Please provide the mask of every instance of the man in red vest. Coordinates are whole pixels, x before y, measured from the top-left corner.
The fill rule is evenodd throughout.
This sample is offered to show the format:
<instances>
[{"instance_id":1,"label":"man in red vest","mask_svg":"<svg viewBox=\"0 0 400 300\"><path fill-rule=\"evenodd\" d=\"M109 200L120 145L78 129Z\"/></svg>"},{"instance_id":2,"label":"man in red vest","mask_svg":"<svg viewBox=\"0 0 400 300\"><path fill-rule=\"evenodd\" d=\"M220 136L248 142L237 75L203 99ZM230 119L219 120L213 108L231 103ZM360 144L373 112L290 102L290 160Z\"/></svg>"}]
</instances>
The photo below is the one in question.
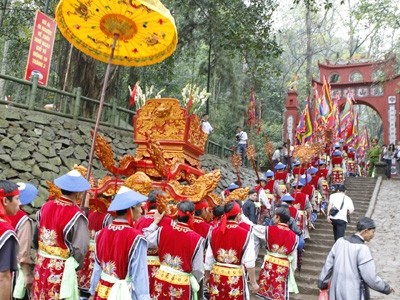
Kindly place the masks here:
<instances>
[{"instance_id":1,"label":"man in red vest","mask_svg":"<svg viewBox=\"0 0 400 300\"><path fill-rule=\"evenodd\" d=\"M289 298L289 285L293 289L290 291L296 291L294 276L295 260L291 261L290 255L296 257L296 249L298 242L298 236L289 228L288 223L290 219L290 214L287 208L279 207L275 210L274 219L274 225L266 227L266 244L267 254L264 260L263 268L260 272L259 280L260 288L257 294L263 299L267 299L284 300Z\"/></svg>"},{"instance_id":2,"label":"man in red vest","mask_svg":"<svg viewBox=\"0 0 400 300\"><path fill-rule=\"evenodd\" d=\"M116 217L108 227L102 229L96 236L95 241L95 264L92 275L90 292L95 300L108 299L116 299L120 300L131 299L150 299L149 288L149 282L146 259L147 251L147 244L145 239L141 232L134 228L134 222L140 218L142 211L141 203L147 200L147 197L122 185L108 209L109 212L116 212Z\"/></svg>"},{"instance_id":3,"label":"man in red vest","mask_svg":"<svg viewBox=\"0 0 400 300\"><path fill-rule=\"evenodd\" d=\"M16 234L13 227L10 223L8 216L13 216L17 214L19 207L19 192L17 184L6 180L0 180L0 299L11 299L12 281L12 272L15 272L18 268L17 254L18 252L18 242Z\"/></svg>"},{"instance_id":4,"label":"man in red vest","mask_svg":"<svg viewBox=\"0 0 400 300\"><path fill-rule=\"evenodd\" d=\"M158 215L157 210L157 195L162 195L164 192L160 190L153 190L149 192L147 204L148 212L137 221L136 227L141 233L153 223L155 218ZM147 248L147 264L149 279L149 289L151 294L154 290L155 276L160 266L160 261L158 255L158 248ZM158 224L160 228L161 227L172 226L173 222L171 218L167 216L163 216L161 220Z\"/></svg>"},{"instance_id":5,"label":"man in red vest","mask_svg":"<svg viewBox=\"0 0 400 300\"><path fill-rule=\"evenodd\" d=\"M257 291L258 287L255 274L255 263L254 238L251 230L247 230L240 226L238 222L240 218L241 208L239 204L235 201L231 201L224 205L224 215L219 226L213 229L210 238L210 242L207 250L205 264L206 273L205 282L209 286L210 300L226 299L243 300L247 300L251 298L248 290L245 269L247 270L250 280L251 287L253 291Z\"/></svg>"},{"instance_id":6,"label":"man in red vest","mask_svg":"<svg viewBox=\"0 0 400 300\"><path fill-rule=\"evenodd\" d=\"M23 209L23 206L28 205L36 198L38 191L36 187L29 183L24 183L20 182L17 183L20 194L19 198L21 206L16 215L9 217L12 225L15 229L19 243L18 262L21 268L19 271L13 294L15 299L25 299L26 291L30 297L30 289L33 281L32 266L34 264L31 257L31 249L33 237L33 221Z\"/></svg>"},{"instance_id":7,"label":"man in red vest","mask_svg":"<svg viewBox=\"0 0 400 300\"><path fill-rule=\"evenodd\" d=\"M150 296L154 299L183 299L188 300L197 299L197 295L200 289L200 284L204 275L204 265L203 261L204 249L204 239L197 233L193 231L193 222L195 206L191 201L186 200L178 203L177 208L177 223L170 227L158 227L159 220L155 220L151 226L144 231L147 240L150 248L158 247L158 253L161 265L155 276L155 287Z\"/></svg>"},{"instance_id":8,"label":"man in red vest","mask_svg":"<svg viewBox=\"0 0 400 300\"><path fill-rule=\"evenodd\" d=\"M207 200L204 199L196 203L195 204L195 210L193 226L193 230L205 239L206 239L209 233L211 226L212 225L206 222L208 218L208 213L209 215L208 208L209 206Z\"/></svg>"},{"instance_id":9,"label":"man in red vest","mask_svg":"<svg viewBox=\"0 0 400 300\"><path fill-rule=\"evenodd\" d=\"M38 212L37 216L38 236L38 251L34 273L34 279L32 287L32 299L60 299L79 296L78 285L76 275L76 269L82 267L84 258L89 247L89 239L88 222L82 210L77 206L76 202L82 199L82 193L90 188L90 184L77 170L73 170L61 176L54 180L55 185L60 189L62 195L58 198L46 202Z\"/></svg>"}]
</instances>

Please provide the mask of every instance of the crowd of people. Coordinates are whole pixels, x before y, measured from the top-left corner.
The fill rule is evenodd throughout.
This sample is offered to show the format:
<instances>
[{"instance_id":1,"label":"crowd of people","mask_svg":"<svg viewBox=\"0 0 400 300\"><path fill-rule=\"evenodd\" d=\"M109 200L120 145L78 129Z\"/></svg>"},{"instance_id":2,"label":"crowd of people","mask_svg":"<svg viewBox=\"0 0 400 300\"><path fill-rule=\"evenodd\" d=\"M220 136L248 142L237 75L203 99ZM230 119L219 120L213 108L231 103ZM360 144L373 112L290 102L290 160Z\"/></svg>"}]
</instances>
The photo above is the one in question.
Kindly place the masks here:
<instances>
[{"instance_id":1,"label":"crowd of people","mask_svg":"<svg viewBox=\"0 0 400 300\"><path fill-rule=\"evenodd\" d=\"M290 293L298 293L294 272L301 269L304 245L311 237L317 217L325 216L332 225L335 243L320 276L319 289L326 290L331 279L330 299L348 299L347 285L339 282L338 277L352 278L352 283L362 282L365 291L370 287L385 293L394 292L393 288L376 276L372 256L364 243L373 237L374 223L369 219L362 219L357 226L358 232L350 238L344 238L348 217L354 210L353 202L346 194L345 177L352 173L350 148L345 156L343 145L335 144L329 152L309 162L276 159L273 169L262 174L250 188L246 201L232 200L212 207L205 199L194 204L190 199L178 202L175 219L157 210L157 198L165 192L153 189L147 197L125 186L121 186L116 194L87 195L84 206L89 208L88 202L97 197L110 202L107 211L99 211L92 207L83 211L77 204L92 186L76 169L53 180L62 194L48 200L37 213L36 226L23 209L37 197L38 189L29 183L15 183L5 180L0 181L0 299L131 299L174 299L249 300L251 292L263 299L287 300ZM223 199L241 186L232 182L221 195ZM258 258L261 247L265 247L266 253L262 261ZM31 259L31 245L35 250L35 260ZM244 138L238 127L239 141ZM348 257L346 252L353 253L354 257ZM256 266L262 269L256 275ZM364 255L355 257L360 251Z\"/></svg>"}]
</instances>

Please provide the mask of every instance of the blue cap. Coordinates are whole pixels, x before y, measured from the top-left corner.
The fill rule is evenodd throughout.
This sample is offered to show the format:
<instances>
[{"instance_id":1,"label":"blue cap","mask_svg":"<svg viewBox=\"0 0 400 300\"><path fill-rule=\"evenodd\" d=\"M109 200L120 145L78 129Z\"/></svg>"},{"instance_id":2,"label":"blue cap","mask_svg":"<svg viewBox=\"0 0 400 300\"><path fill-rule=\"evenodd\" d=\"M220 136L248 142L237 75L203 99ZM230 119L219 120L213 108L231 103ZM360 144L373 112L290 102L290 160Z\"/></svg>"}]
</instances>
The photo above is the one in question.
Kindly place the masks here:
<instances>
[{"instance_id":1,"label":"blue cap","mask_svg":"<svg viewBox=\"0 0 400 300\"><path fill-rule=\"evenodd\" d=\"M261 181L267 181L266 177L263 175L262 174L256 182L259 183Z\"/></svg>"},{"instance_id":2,"label":"blue cap","mask_svg":"<svg viewBox=\"0 0 400 300\"><path fill-rule=\"evenodd\" d=\"M265 177L273 177L274 176L274 172L270 170L267 170L265 174Z\"/></svg>"},{"instance_id":3,"label":"blue cap","mask_svg":"<svg viewBox=\"0 0 400 300\"><path fill-rule=\"evenodd\" d=\"M312 176L309 174L304 174L300 176L300 178L299 182L301 182L303 186L307 183L310 183L312 179Z\"/></svg>"},{"instance_id":4,"label":"blue cap","mask_svg":"<svg viewBox=\"0 0 400 300\"><path fill-rule=\"evenodd\" d=\"M341 145L339 143L335 143L334 146L335 149L337 149L341 147Z\"/></svg>"},{"instance_id":5,"label":"blue cap","mask_svg":"<svg viewBox=\"0 0 400 300\"><path fill-rule=\"evenodd\" d=\"M275 166L275 170L281 170L285 168L286 166L286 165L280 162Z\"/></svg>"},{"instance_id":6,"label":"blue cap","mask_svg":"<svg viewBox=\"0 0 400 300\"><path fill-rule=\"evenodd\" d=\"M293 187L297 187L295 186L299 187L303 187L304 185L304 184L301 179L300 180L296 181L298 180L293 181L291 185Z\"/></svg>"},{"instance_id":7,"label":"blue cap","mask_svg":"<svg viewBox=\"0 0 400 300\"><path fill-rule=\"evenodd\" d=\"M352 147L350 147L349 150L349 152L354 152L356 150Z\"/></svg>"},{"instance_id":8,"label":"blue cap","mask_svg":"<svg viewBox=\"0 0 400 300\"><path fill-rule=\"evenodd\" d=\"M294 198L288 193L287 193L281 197L281 201L284 201L289 202L294 201Z\"/></svg>"},{"instance_id":9,"label":"blue cap","mask_svg":"<svg viewBox=\"0 0 400 300\"><path fill-rule=\"evenodd\" d=\"M314 167L311 167L307 169L307 173L310 174L317 174L315 173L319 170L318 169Z\"/></svg>"},{"instance_id":10,"label":"blue cap","mask_svg":"<svg viewBox=\"0 0 400 300\"><path fill-rule=\"evenodd\" d=\"M302 163L298 160L296 160L293 165L296 166L298 166Z\"/></svg>"},{"instance_id":11,"label":"blue cap","mask_svg":"<svg viewBox=\"0 0 400 300\"><path fill-rule=\"evenodd\" d=\"M55 185L61 189L64 190L72 192L82 192L88 190L91 186L88 180L87 180L81 175L79 171L75 170L72 170L66 174L61 176L54 180Z\"/></svg>"},{"instance_id":12,"label":"blue cap","mask_svg":"<svg viewBox=\"0 0 400 300\"><path fill-rule=\"evenodd\" d=\"M33 185L29 183L18 182L17 185L18 185L19 193L20 191L19 197L21 205L26 205L32 202L36 197L38 193L38 189Z\"/></svg>"},{"instance_id":13,"label":"blue cap","mask_svg":"<svg viewBox=\"0 0 400 300\"><path fill-rule=\"evenodd\" d=\"M320 159L319 161L318 159L318 165L323 165L327 163L325 161Z\"/></svg>"},{"instance_id":14,"label":"blue cap","mask_svg":"<svg viewBox=\"0 0 400 300\"><path fill-rule=\"evenodd\" d=\"M149 198L125 186L121 186L113 201L111 203L108 209L109 212L113 211L124 210L135 206L145 201Z\"/></svg>"},{"instance_id":15,"label":"blue cap","mask_svg":"<svg viewBox=\"0 0 400 300\"><path fill-rule=\"evenodd\" d=\"M336 150L333 152L333 156L341 156L342 153L340 152L342 151Z\"/></svg>"},{"instance_id":16,"label":"blue cap","mask_svg":"<svg viewBox=\"0 0 400 300\"><path fill-rule=\"evenodd\" d=\"M234 190L240 187L236 184L235 183L231 183L227 188L229 191Z\"/></svg>"}]
</instances>

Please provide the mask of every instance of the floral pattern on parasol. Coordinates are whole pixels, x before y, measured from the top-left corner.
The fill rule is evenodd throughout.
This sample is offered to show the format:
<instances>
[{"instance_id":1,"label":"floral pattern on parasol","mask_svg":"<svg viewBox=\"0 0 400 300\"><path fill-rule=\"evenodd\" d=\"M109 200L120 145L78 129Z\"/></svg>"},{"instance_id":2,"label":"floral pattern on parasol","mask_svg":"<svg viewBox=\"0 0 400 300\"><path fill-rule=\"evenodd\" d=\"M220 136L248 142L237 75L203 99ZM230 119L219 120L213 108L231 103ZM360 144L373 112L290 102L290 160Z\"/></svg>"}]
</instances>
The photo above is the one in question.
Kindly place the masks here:
<instances>
[{"instance_id":1,"label":"floral pattern on parasol","mask_svg":"<svg viewBox=\"0 0 400 300\"><path fill-rule=\"evenodd\" d=\"M57 7L56 18L59 29L64 37L80 51L100 61L107 63L109 59L114 37L116 34L118 42L115 47L112 63L125 66L143 66L150 65L160 62L169 56L175 51L178 38L174 19L167 8L157 0L121 0L117 1L103 0L88 0L84 1L74 0L61 0Z\"/></svg>"}]
</instances>

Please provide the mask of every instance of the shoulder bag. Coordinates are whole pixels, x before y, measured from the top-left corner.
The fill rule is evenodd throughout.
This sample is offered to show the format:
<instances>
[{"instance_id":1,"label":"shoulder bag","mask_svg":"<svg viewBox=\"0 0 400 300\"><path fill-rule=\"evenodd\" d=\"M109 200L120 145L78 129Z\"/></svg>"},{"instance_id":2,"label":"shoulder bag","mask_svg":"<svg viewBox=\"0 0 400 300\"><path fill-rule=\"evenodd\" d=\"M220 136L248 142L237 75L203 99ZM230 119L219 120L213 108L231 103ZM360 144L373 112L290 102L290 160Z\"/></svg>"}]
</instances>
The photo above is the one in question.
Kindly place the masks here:
<instances>
[{"instance_id":1,"label":"shoulder bag","mask_svg":"<svg viewBox=\"0 0 400 300\"><path fill-rule=\"evenodd\" d=\"M344 200L345 196L344 196L341 204L340 209L339 209L334 206L330 209L329 214L330 216L334 216L337 215L338 212L342 209L344 204Z\"/></svg>"}]
</instances>

